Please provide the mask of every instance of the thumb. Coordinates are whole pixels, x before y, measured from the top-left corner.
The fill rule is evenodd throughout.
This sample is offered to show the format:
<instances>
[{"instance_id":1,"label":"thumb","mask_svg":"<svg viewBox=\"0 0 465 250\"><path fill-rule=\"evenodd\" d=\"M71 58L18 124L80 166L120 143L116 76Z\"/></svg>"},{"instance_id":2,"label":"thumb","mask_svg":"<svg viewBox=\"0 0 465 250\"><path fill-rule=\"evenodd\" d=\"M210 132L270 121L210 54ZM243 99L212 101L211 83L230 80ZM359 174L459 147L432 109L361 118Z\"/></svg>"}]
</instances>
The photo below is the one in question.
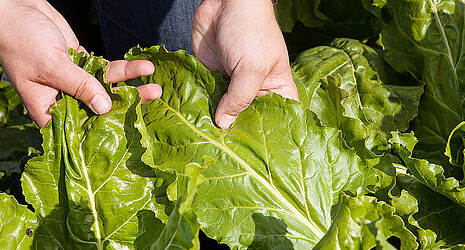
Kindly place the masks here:
<instances>
[{"instance_id":1,"label":"thumb","mask_svg":"<svg viewBox=\"0 0 465 250\"><path fill-rule=\"evenodd\" d=\"M62 66L57 68L49 80L48 85L65 92L84 102L95 114L101 115L109 112L111 108L111 99L102 84L94 77L68 59L64 61Z\"/></svg>"},{"instance_id":2,"label":"thumb","mask_svg":"<svg viewBox=\"0 0 465 250\"><path fill-rule=\"evenodd\" d=\"M247 108L257 95L258 92L265 79L266 75L263 71L244 70L240 70L237 66L231 77L231 81L229 85L228 90L221 99L216 110L215 119L218 126L226 130L234 121L239 113L243 111Z\"/></svg>"}]
</instances>

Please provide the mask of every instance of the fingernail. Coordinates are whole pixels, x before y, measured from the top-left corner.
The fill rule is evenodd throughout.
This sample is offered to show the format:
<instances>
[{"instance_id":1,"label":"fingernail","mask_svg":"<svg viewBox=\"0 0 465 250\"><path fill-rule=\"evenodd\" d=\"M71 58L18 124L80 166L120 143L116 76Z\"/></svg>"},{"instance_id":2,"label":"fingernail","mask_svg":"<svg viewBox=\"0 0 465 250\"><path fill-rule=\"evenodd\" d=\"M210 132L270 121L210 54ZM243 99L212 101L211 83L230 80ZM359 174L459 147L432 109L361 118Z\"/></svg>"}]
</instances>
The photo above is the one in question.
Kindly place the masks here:
<instances>
[{"instance_id":1,"label":"fingernail","mask_svg":"<svg viewBox=\"0 0 465 250\"><path fill-rule=\"evenodd\" d=\"M100 94L96 94L90 103L89 106L95 113L100 115L103 114L107 113L110 105L106 98L102 95Z\"/></svg>"},{"instance_id":2,"label":"fingernail","mask_svg":"<svg viewBox=\"0 0 465 250\"><path fill-rule=\"evenodd\" d=\"M221 116L218 121L218 126L222 128L222 129L226 129L230 127L230 126L235 120L237 116L233 116L226 114L225 114Z\"/></svg>"}]
</instances>

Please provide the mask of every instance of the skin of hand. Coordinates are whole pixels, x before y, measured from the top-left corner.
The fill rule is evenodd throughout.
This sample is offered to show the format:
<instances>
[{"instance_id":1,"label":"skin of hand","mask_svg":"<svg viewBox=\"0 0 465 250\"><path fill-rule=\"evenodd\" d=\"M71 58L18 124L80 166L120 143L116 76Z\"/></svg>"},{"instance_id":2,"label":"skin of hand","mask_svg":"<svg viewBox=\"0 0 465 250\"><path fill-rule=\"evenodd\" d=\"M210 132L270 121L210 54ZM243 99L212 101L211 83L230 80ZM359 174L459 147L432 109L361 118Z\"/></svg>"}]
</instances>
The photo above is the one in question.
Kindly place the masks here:
<instances>
[{"instance_id":1,"label":"skin of hand","mask_svg":"<svg viewBox=\"0 0 465 250\"><path fill-rule=\"evenodd\" d=\"M239 113L248 107L254 98L272 92L276 93L291 99L298 100L298 92L291 73L287 49L282 34L275 18L273 5L271 0L204 0L197 9L194 18L192 37L192 47L194 55L200 59L208 68L220 70L223 76L231 79L227 92L220 101L216 110L215 119L218 126L224 129L229 127L234 121Z\"/></svg>"},{"instance_id":2,"label":"skin of hand","mask_svg":"<svg viewBox=\"0 0 465 250\"><path fill-rule=\"evenodd\" d=\"M50 5L44 0L0 0L0 25L2 29L0 35L0 63L13 86L21 98L29 114L39 127L45 126L51 118L49 111L50 107L55 103L56 97L60 90L72 95L84 102L95 114L105 114L111 110L111 99L99 81L71 61L68 55L68 48L72 48L79 52L86 51L79 44L78 40L64 18ZM110 82L116 82L123 81L140 76L152 74L154 70L153 64L148 61L121 61L110 62L107 69L106 80ZM161 96L161 87L155 84L148 84L138 88L143 101L157 98Z\"/></svg>"}]
</instances>

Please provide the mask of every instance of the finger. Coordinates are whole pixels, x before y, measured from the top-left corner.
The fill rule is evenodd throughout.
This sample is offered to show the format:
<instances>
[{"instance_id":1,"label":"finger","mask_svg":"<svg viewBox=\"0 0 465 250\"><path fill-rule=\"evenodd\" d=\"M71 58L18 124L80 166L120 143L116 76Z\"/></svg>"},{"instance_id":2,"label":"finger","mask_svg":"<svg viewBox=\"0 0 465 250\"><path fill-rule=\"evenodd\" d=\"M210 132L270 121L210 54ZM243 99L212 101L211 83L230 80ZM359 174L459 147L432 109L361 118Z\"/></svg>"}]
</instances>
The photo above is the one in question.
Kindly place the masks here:
<instances>
[{"instance_id":1,"label":"finger","mask_svg":"<svg viewBox=\"0 0 465 250\"><path fill-rule=\"evenodd\" d=\"M95 113L100 115L109 112L111 108L111 99L100 82L84 70L75 64L65 55L67 57L57 61L54 64L61 62L60 66L49 70L48 74L44 74L46 79L41 79L41 83L46 84L74 96L82 101Z\"/></svg>"},{"instance_id":2,"label":"finger","mask_svg":"<svg viewBox=\"0 0 465 250\"><path fill-rule=\"evenodd\" d=\"M255 98L266 76L266 72L259 70L241 70L244 68L238 65L231 76L231 81L226 94L220 100L215 116L216 123L221 128L226 129L233 123L239 113L246 109Z\"/></svg>"},{"instance_id":3,"label":"finger","mask_svg":"<svg viewBox=\"0 0 465 250\"><path fill-rule=\"evenodd\" d=\"M119 60L110 62L108 68L107 67L106 81L114 83L131 79L141 76L146 76L154 73L155 67L150 61L142 60L127 61L123 60Z\"/></svg>"},{"instance_id":4,"label":"finger","mask_svg":"<svg viewBox=\"0 0 465 250\"><path fill-rule=\"evenodd\" d=\"M141 97L141 102L142 104L148 101L156 99L161 97L162 91L161 87L157 84L144 84L146 85L142 85L135 88L138 89L140 97ZM115 87L112 89L116 90L120 88L121 87Z\"/></svg>"},{"instance_id":5,"label":"finger","mask_svg":"<svg viewBox=\"0 0 465 250\"><path fill-rule=\"evenodd\" d=\"M162 94L162 88L157 84L145 84L147 85L142 85L136 88L140 91L139 92L141 98L141 102L142 104L148 101L160 98Z\"/></svg>"}]
</instances>

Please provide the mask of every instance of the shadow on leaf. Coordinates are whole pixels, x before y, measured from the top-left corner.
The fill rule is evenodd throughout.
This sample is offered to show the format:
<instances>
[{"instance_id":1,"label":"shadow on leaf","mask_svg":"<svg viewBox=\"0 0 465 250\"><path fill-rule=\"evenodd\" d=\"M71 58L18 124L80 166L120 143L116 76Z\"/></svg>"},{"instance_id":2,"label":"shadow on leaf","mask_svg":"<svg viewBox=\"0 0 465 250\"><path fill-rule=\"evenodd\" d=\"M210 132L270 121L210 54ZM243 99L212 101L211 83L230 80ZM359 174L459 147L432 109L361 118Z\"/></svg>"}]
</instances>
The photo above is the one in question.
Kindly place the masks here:
<instances>
[{"instance_id":1,"label":"shadow on leaf","mask_svg":"<svg viewBox=\"0 0 465 250\"><path fill-rule=\"evenodd\" d=\"M294 249L292 242L286 237L287 231L287 226L284 221L273 217L263 215L263 214L256 213L252 215L255 225L255 235L254 240L248 249Z\"/></svg>"}]
</instances>

